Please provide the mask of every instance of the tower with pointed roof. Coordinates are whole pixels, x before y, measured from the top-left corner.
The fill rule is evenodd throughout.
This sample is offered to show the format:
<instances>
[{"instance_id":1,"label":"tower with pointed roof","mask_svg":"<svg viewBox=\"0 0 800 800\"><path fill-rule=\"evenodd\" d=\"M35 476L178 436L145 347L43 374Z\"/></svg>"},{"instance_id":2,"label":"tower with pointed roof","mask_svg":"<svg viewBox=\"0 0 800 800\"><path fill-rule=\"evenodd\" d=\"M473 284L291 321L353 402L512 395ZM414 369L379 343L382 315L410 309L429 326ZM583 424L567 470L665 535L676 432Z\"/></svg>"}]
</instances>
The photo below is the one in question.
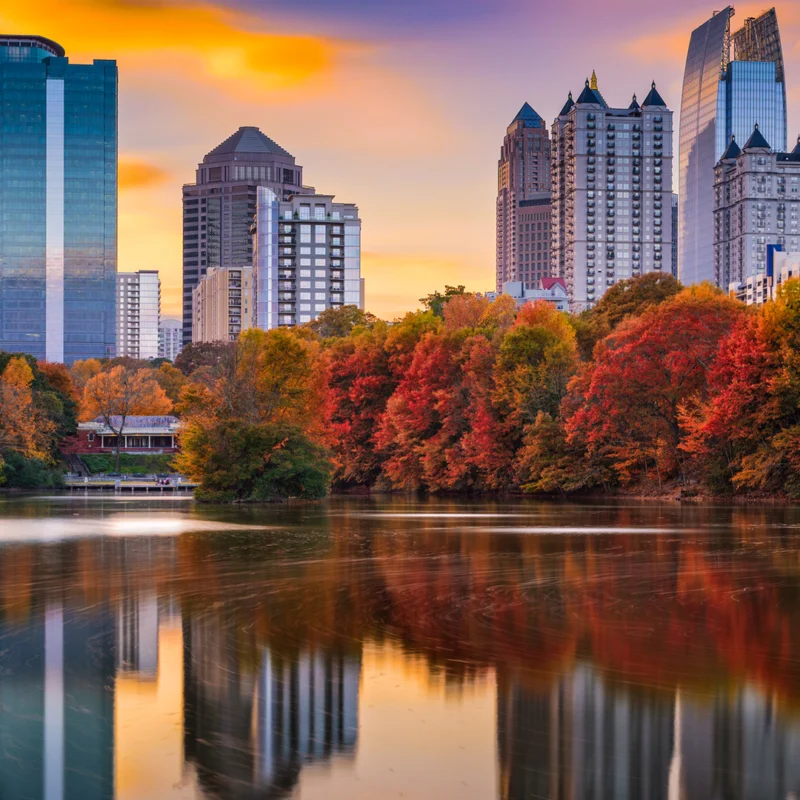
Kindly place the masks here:
<instances>
[{"instance_id":1,"label":"tower with pointed roof","mask_svg":"<svg viewBox=\"0 0 800 800\"><path fill-rule=\"evenodd\" d=\"M537 287L540 279L550 275L550 144L546 126L539 114L526 102L507 128L498 163L498 191L496 203L496 291L501 292L506 282L521 281L529 288Z\"/></svg>"},{"instance_id":2,"label":"tower with pointed roof","mask_svg":"<svg viewBox=\"0 0 800 800\"><path fill-rule=\"evenodd\" d=\"M775 250L800 253L800 143L790 152L777 152L772 149L759 123L755 123L744 145L740 147L733 134L714 171L714 248L713 279L716 284L739 295L746 285L772 285L772 258Z\"/></svg>"},{"instance_id":3,"label":"tower with pointed roof","mask_svg":"<svg viewBox=\"0 0 800 800\"><path fill-rule=\"evenodd\" d=\"M728 148L732 134L740 144L748 139L757 118L762 136L776 149L785 150L787 146L786 85L784 64L776 10L772 8L756 18L747 18L740 30L732 32L730 24L735 10L730 6L718 12L692 32L687 53L683 85L680 124L679 278L685 285L714 279L715 267L714 232L714 167Z\"/></svg>"},{"instance_id":4,"label":"tower with pointed roof","mask_svg":"<svg viewBox=\"0 0 800 800\"><path fill-rule=\"evenodd\" d=\"M303 186L303 170L291 154L256 127L244 125L207 154L197 168L195 183L183 186L183 341L185 345L192 341L192 298L195 287L210 268L250 268L253 264L252 236L250 231L256 209L258 186L265 186L272 190L280 200L288 199L291 195L312 192L311 188Z\"/></svg>"},{"instance_id":5,"label":"tower with pointed roof","mask_svg":"<svg viewBox=\"0 0 800 800\"><path fill-rule=\"evenodd\" d=\"M552 272L566 281L572 311L581 311L594 305L614 283L649 272L672 272L673 231L672 198L672 114L653 83L640 107L635 95L627 107L611 108L600 91L597 75L594 71L575 102L571 94L551 129Z\"/></svg>"}]
</instances>

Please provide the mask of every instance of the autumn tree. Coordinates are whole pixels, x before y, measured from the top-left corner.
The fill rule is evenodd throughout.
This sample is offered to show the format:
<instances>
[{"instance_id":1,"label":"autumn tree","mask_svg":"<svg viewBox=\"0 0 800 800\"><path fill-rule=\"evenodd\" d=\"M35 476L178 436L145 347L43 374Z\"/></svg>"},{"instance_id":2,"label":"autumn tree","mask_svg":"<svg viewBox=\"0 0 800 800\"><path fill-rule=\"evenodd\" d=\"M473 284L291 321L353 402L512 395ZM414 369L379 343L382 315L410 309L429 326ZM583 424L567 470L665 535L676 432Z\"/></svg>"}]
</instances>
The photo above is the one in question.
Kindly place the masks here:
<instances>
[{"instance_id":1,"label":"autumn tree","mask_svg":"<svg viewBox=\"0 0 800 800\"><path fill-rule=\"evenodd\" d=\"M721 344L719 354L709 373L710 393L705 400L686 404L682 420L689 433L681 447L696 460L699 477L711 488L775 492L785 492L794 498L800 496L800 408L800 280L791 280L782 286L776 299L744 318Z\"/></svg>"},{"instance_id":2,"label":"autumn tree","mask_svg":"<svg viewBox=\"0 0 800 800\"><path fill-rule=\"evenodd\" d=\"M492 405L492 375L499 348L513 317L506 297L491 303L485 298L467 295L453 295L443 309L443 324L430 329L416 342L410 362L402 361L404 367L375 435L375 440L384 458L383 471L394 486L439 491L473 491L501 488L507 475L509 454L498 438L498 421ZM417 325L422 320L408 320Z\"/></svg>"},{"instance_id":3,"label":"autumn tree","mask_svg":"<svg viewBox=\"0 0 800 800\"><path fill-rule=\"evenodd\" d=\"M15 451L27 458L36 458L44 461L51 458L50 437L56 426L42 411L35 399L32 386L34 382L34 372L24 356L10 357L0 376L0 451L7 450Z\"/></svg>"},{"instance_id":4,"label":"autumn tree","mask_svg":"<svg viewBox=\"0 0 800 800\"><path fill-rule=\"evenodd\" d=\"M88 359L75 361L69 368L69 373L79 397L83 396L84 389L89 380L101 372L104 367L100 360L92 358Z\"/></svg>"},{"instance_id":5,"label":"autumn tree","mask_svg":"<svg viewBox=\"0 0 800 800\"><path fill-rule=\"evenodd\" d=\"M152 376L163 390L169 399L174 405L179 402L181 391L186 384L187 380L183 373L168 361L164 361L156 368L152 369Z\"/></svg>"},{"instance_id":6,"label":"autumn tree","mask_svg":"<svg viewBox=\"0 0 800 800\"><path fill-rule=\"evenodd\" d=\"M648 308L655 306L677 295L682 288L679 282L670 274L659 272L651 272L641 276L620 281L609 287L595 306L589 310L570 318L575 331L581 357L585 360L591 359L593 349L596 343L610 334L621 322L630 317L638 316Z\"/></svg>"},{"instance_id":7,"label":"autumn tree","mask_svg":"<svg viewBox=\"0 0 800 800\"><path fill-rule=\"evenodd\" d=\"M376 449L374 437L389 398L395 389L397 382L390 368L389 355L385 347L388 330L385 323L379 323L370 329L363 329L343 338L338 338L320 355L325 439L332 451L335 465L334 482L341 486L373 486L381 475L383 459Z\"/></svg>"},{"instance_id":8,"label":"autumn tree","mask_svg":"<svg viewBox=\"0 0 800 800\"><path fill-rule=\"evenodd\" d=\"M370 328L376 324L377 319L373 314L364 311L355 305L346 305L336 308L328 308L315 317L312 321L305 325L318 336L323 339L348 337L357 328Z\"/></svg>"},{"instance_id":9,"label":"autumn tree","mask_svg":"<svg viewBox=\"0 0 800 800\"><path fill-rule=\"evenodd\" d=\"M235 342L190 343L184 346L174 361L174 366L188 377L197 370L203 368L215 368L230 358L235 351Z\"/></svg>"},{"instance_id":10,"label":"autumn tree","mask_svg":"<svg viewBox=\"0 0 800 800\"><path fill-rule=\"evenodd\" d=\"M701 285L684 290L672 299L647 309L639 317L630 317L595 348L594 360L574 387L578 396L570 398L572 412L565 421L568 443L584 445L590 457L601 459L612 468L622 483L629 483L641 477L655 476L659 482L677 474L684 478L681 440L685 432L681 424L681 409L690 399L707 396L709 371L714 362L720 342L743 312L742 306L709 286Z\"/></svg>"},{"instance_id":11,"label":"autumn tree","mask_svg":"<svg viewBox=\"0 0 800 800\"><path fill-rule=\"evenodd\" d=\"M457 361L458 343L455 337L428 332L415 346L412 361L388 402L376 434L376 442L384 458L383 470L395 487L409 489L427 488L434 461L438 462L437 450L448 433L442 429L444 419L442 404L447 398L451 404L455 395L460 395L460 370ZM430 445L435 436L439 440L435 446Z\"/></svg>"},{"instance_id":12,"label":"autumn tree","mask_svg":"<svg viewBox=\"0 0 800 800\"><path fill-rule=\"evenodd\" d=\"M168 414L172 407L172 403L154 377L151 370L143 369L133 371L121 366L117 366L106 372L101 372L89 380L85 386L81 412L84 419L100 417L116 438L116 457L115 470L119 471L120 455L126 423L131 416Z\"/></svg>"},{"instance_id":13,"label":"autumn tree","mask_svg":"<svg viewBox=\"0 0 800 800\"><path fill-rule=\"evenodd\" d=\"M302 331L279 329L267 331L252 329L240 335L231 353L205 375L202 383L192 382L181 391L180 406L184 413L178 466L187 475L200 483L200 497L214 500L266 500L290 497L314 497L327 489L330 470L324 451L318 443L321 433L320 394L317 388L318 375L317 362L318 343L304 336Z\"/></svg>"}]
</instances>

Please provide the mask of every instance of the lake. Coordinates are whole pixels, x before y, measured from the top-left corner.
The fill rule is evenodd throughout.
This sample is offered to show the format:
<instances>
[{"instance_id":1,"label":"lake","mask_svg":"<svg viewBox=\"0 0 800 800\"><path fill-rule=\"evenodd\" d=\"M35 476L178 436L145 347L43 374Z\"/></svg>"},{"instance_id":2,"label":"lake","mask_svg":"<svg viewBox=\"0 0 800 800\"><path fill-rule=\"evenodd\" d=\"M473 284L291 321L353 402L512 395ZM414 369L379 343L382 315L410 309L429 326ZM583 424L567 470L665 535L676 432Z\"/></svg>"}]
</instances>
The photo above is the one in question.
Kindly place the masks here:
<instances>
[{"instance_id":1,"label":"lake","mask_svg":"<svg viewBox=\"0 0 800 800\"><path fill-rule=\"evenodd\" d=\"M515 501L413 500L406 498L333 499L324 504L234 508L201 507L186 499L141 500L104 497L0 499L0 799L26 800L302 798L308 800L593 798L682 800L800 798L800 508Z\"/></svg>"}]
</instances>

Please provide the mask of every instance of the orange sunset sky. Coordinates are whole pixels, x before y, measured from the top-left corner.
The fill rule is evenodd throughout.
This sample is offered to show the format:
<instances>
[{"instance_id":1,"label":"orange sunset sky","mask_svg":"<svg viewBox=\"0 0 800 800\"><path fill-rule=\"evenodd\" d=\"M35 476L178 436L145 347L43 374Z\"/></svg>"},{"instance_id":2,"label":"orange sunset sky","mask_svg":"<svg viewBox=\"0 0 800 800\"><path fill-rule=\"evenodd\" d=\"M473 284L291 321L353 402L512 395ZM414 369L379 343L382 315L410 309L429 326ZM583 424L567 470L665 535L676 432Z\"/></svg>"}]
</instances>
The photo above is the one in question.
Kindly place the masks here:
<instances>
[{"instance_id":1,"label":"orange sunset sky","mask_svg":"<svg viewBox=\"0 0 800 800\"><path fill-rule=\"evenodd\" d=\"M0 7L0 28L6 33L40 34L59 41L75 63L101 57L117 59L120 72L119 131L120 164L119 270L157 269L161 272L164 315L179 314L181 286L181 184L194 181L194 168L202 156L242 125L256 125L296 157L308 185L359 205L363 224L363 263L368 309L389 319L418 306L418 298L446 284L464 283L472 291L494 288L494 207L498 150L506 126L526 100L550 123L571 90L579 91L586 76L596 69L603 94L612 105L628 104L633 91L644 97L652 79L678 118L681 79L689 33L722 4L695 0L559 0L406 0L402 4L383 0L57 0L5 0ZM800 132L800 1L776 3L787 65L790 147ZM749 3L736 6L735 27L767 7Z\"/></svg>"}]
</instances>

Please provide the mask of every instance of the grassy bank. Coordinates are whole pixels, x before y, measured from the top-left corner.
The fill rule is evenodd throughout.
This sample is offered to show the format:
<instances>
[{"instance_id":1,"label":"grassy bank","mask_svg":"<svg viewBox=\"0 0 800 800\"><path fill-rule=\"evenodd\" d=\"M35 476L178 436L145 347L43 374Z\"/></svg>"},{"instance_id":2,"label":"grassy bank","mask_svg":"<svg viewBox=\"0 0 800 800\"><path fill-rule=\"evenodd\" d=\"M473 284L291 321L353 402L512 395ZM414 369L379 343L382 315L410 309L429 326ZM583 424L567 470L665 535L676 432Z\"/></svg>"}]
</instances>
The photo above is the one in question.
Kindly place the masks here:
<instances>
[{"instance_id":1,"label":"grassy bank","mask_svg":"<svg viewBox=\"0 0 800 800\"><path fill-rule=\"evenodd\" d=\"M140 475L160 473L174 472L173 458L172 454L145 455L121 454L119 472L134 475ZM116 459L113 454L81 455L81 460L89 471L93 474L116 472Z\"/></svg>"}]
</instances>

